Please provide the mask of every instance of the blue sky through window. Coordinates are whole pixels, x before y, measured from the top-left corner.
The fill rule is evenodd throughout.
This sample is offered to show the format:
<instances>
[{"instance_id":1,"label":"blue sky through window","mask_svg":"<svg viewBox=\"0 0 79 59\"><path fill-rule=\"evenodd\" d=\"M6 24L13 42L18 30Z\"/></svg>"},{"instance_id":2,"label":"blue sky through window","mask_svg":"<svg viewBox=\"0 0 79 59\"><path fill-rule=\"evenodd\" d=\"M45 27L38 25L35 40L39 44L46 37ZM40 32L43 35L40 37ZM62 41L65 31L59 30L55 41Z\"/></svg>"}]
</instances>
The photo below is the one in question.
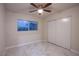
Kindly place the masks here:
<instances>
[{"instance_id":1,"label":"blue sky through window","mask_svg":"<svg viewBox=\"0 0 79 59\"><path fill-rule=\"evenodd\" d=\"M17 22L17 30L20 31L24 31L33 30L37 30L37 22L35 21L28 21L19 19Z\"/></svg>"}]
</instances>

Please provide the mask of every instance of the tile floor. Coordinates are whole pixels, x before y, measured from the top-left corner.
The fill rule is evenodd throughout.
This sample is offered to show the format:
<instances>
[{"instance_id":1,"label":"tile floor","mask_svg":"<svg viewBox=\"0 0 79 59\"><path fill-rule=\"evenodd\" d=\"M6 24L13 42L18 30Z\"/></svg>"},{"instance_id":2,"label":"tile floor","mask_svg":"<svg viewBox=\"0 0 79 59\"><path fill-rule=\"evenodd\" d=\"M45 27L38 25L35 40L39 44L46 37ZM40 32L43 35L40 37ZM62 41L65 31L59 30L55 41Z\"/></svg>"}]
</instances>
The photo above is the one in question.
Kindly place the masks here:
<instances>
[{"instance_id":1,"label":"tile floor","mask_svg":"<svg viewBox=\"0 0 79 59\"><path fill-rule=\"evenodd\" d=\"M69 51L69 50L62 48L53 44L52 44L45 42L40 42L38 43L26 45L21 47L13 48L7 50L5 55L8 56L76 56L78 55L74 53Z\"/></svg>"}]
</instances>

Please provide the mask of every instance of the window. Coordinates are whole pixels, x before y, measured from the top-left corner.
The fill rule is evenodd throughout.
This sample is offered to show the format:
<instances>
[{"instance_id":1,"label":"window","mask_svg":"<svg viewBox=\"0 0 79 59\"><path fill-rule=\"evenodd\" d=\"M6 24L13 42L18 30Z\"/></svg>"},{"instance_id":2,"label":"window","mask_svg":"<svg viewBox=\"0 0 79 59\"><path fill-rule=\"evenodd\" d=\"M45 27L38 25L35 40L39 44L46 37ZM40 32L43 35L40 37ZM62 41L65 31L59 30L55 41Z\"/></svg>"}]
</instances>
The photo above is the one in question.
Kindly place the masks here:
<instances>
[{"instance_id":1,"label":"window","mask_svg":"<svg viewBox=\"0 0 79 59\"><path fill-rule=\"evenodd\" d=\"M37 30L37 24L39 24L35 21L28 21L19 19L17 22L17 31L28 31Z\"/></svg>"},{"instance_id":2,"label":"window","mask_svg":"<svg viewBox=\"0 0 79 59\"><path fill-rule=\"evenodd\" d=\"M33 21L29 21L29 30L37 30L37 22Z\"/></svg>"}]
</instances>

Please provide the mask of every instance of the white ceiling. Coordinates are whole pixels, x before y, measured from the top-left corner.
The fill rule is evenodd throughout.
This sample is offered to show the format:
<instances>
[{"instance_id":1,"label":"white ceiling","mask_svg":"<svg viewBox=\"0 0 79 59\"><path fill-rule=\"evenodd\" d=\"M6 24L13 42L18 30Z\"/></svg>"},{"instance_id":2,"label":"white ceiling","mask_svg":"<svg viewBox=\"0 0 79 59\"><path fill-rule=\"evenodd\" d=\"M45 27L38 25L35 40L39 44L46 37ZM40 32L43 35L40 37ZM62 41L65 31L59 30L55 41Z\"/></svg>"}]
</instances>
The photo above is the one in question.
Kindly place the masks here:
<instances>
[{"instance_id":1,"label":"white ceiling","mask_svg":"<svg viewBox=\"0 0 79 59\"><path fill-rule=\"evenodd\" d=\"M33 16L40 17L42 18L54 13L65 10L66 9L73 7L77 5L79 5L79 4L75 3L52 3L52 5L51 5L45 9L49 9L53 11L50 13L44 12L43 15L38 15L38 13L37 12L29 13L29 11L35 10L35 7L32 6L28 3L8 3L6 4L5 5L5 6L7 10L15 12L28 14Z\"/></svg>"}]
</instances>

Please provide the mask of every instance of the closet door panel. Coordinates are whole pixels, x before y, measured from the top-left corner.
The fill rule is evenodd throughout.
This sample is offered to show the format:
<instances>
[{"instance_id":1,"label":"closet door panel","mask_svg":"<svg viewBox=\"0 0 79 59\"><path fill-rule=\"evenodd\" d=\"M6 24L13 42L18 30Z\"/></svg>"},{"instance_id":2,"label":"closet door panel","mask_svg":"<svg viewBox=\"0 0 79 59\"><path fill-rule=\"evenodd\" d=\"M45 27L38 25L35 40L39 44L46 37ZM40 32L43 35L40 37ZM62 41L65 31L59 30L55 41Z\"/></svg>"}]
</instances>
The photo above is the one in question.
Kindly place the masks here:
<instances>
[{"instance_id":1,"label":"closet door panel","mask_svg":"<svg viewBox=\"0 0 79 59\"><path fill-rule=\"evenodd\" d=\"M62 47L70 49L70 45L71 33L71 20L69 18L68 21L65 21L61 19L62 20L57 20L56 23L56 41L57 43L56 44Z\"/></svg>"},{"instance_id":2,"label":"closet door panel","mask_svg":"<svg viewBox=\"0 0 79 59\"><path fill-rule=\"evenodd\" d=\"M50 21L52 22L48 22L48 42L53 43L55 44L56 42L56 21Z\"/></svg>"},{"instance_id":3,"label":"closet door panel","mask_svg":"<svg viewBox=\"0 0 79 59\"><path fill-rule=\"evenodd\" d=\"M64 33L65 44L65 48L66 48L70 49L70 45L71 35L71 19L70 19L66 22L64 22L64 31L65 35Z\"/></svg>"},{"instance_id":4,"label":"closet door panel","mask_svg":"<svg viewBox=\"0 0 79 59\"><path fill-rule=\"evenodd\" d=\"M63 28L64 26L62 22L60 21L62 20L57 20L56 23L56 41L57 43L56 44L60 46L65 47L64 34Z\"/></svg>"}]
</instances>

